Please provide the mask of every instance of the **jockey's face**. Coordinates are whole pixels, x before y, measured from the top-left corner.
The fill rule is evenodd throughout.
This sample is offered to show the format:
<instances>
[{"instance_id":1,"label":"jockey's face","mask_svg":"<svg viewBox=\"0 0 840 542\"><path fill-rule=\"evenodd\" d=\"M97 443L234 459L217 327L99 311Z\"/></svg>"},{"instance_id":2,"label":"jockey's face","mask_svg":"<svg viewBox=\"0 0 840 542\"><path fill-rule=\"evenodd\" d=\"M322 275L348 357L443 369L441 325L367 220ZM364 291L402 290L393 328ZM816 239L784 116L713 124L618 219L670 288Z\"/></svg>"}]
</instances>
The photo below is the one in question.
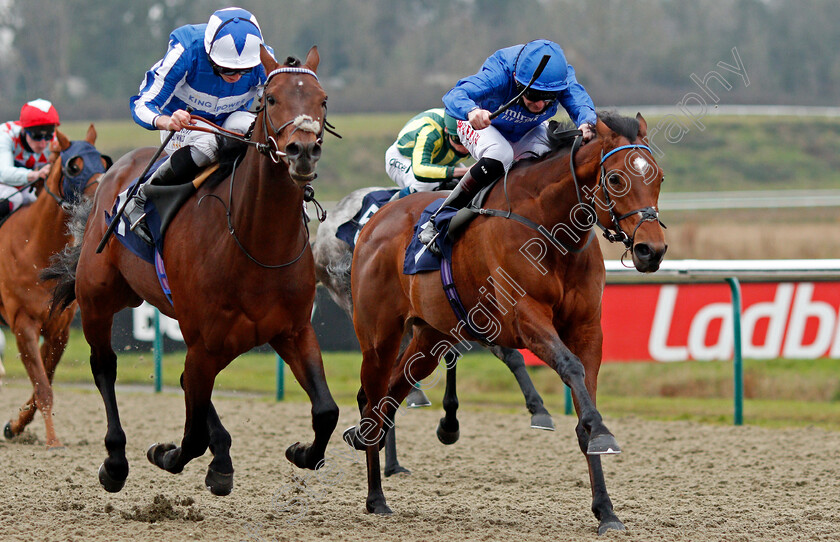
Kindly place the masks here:
<instances>
[{"instance_id":1,"label":"jockey's face","mask_svg":"<svg viewBox=\"0 0 840 542\"><path fill-rule=\"evenodd\" d=\"M234 83L238 81L242 78L242 73L236 73L238 74L230 75L221 75L220 73L220 76L225 82L230 83Z\"/></svg>"},{"instance_id":2,"label":"jockey's face","mask_svg":"<svg viewBox=\"0 0 840 542\"><path fill-rule=\"evenodd\" d=\"M54 131L54 127L50 130L43 130L30 133L30 130L26 129L24 131L27 145L37 154L43 153L47 148L53 138ZM32 134L36 137L34 139Z\"/></svg>"}]
</instances>

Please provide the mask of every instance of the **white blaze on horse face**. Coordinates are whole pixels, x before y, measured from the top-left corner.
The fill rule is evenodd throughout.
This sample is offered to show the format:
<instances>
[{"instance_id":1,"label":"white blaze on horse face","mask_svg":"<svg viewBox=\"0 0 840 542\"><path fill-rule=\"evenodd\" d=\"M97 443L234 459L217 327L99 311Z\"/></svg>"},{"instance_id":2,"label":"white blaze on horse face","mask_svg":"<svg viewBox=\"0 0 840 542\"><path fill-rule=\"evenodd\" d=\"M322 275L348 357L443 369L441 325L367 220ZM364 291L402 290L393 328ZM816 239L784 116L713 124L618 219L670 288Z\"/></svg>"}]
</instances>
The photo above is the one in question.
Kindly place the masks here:
<instances>
[{"instance_id":1,"label":"white blaze on horse face","mask_svg":"<svg viewBox=\"0 0 840 542\"><path fill-rule=\"evenodd\" d=\"M306 131L317 134L320 133L321 128L320 123L313 119L308 115L299 115L293 122L294 126L301 130Z\"/></svg>"},{"instance_id":2,"label":"white blaze on horse face","mask_svg":"<svg viewBox=\"0 0 840 542\"><path fill-rule=\"evenodd\" d=\"M647 160L641 157L636 157L633 161L633 167L643 175L646 173L650 166Z\"/></svg>"}]
</instances>

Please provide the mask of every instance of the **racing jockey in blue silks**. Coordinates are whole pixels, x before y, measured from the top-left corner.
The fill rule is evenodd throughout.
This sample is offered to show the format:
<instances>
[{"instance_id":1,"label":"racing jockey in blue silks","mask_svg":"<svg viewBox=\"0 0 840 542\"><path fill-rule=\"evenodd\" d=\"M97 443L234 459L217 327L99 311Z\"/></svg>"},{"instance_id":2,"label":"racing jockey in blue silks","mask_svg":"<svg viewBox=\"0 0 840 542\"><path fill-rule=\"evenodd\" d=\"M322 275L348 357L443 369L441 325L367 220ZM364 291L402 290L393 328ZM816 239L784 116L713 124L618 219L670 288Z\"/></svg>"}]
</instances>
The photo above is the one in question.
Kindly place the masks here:
<instances>
[{"instance_id":1,"label":"racing jockey in blue silks","mask_svg":"<svg viewBox=\"0 0 840 542\"><path fill-rule=\"evenodd\" d=\"M192 124L186 108L192 106L194 114L230 130L245 134L256 116L246 110L266 80L266 73L260 62L260 51L263 40L257 20L251 13L241 8L232 7L215 11L207 24L182 26L171 33L166 55L147 72L137 95L131 98L130 105L133 118L140 125L150 130L161 130L161 142L173 131L177 131L164 150L170 155L147 182L156 185L173 185L191 181L194 175L217 158L218 144L214 134L184 129ZM137 235L151 245L152 241L144 222L146 196L143 184L125 208L126 217Z\"/></svg>"},{"instance_id":2,"label":"racing jockey in blue silks","mask_svg":"<svg viewBox=\"0 0 840 542\"><path fill-rule=\"evenodd\" d=\"M446 115L457 120L457 136L476 162L462 178L459 183L420 232L419 240L435 252L435 247L428 245L437 235L433 218L446 206L459 209L466 205L477 192L503 175L515 160L535 154L540 155L548 151L547 136L548 120L554 116L560 104L583 133L584 142L595 136L594 126L597 120L594 104L584 88L576 79L573 67L567 63L563 50L556 43L543 39L499 50L486 60L478 73L460 80L443 98ZM545 54L550 57L544 69L524 95L515 104L491 121L491 113L517 96L530 81Z\"/></svg>"}]
</instances>

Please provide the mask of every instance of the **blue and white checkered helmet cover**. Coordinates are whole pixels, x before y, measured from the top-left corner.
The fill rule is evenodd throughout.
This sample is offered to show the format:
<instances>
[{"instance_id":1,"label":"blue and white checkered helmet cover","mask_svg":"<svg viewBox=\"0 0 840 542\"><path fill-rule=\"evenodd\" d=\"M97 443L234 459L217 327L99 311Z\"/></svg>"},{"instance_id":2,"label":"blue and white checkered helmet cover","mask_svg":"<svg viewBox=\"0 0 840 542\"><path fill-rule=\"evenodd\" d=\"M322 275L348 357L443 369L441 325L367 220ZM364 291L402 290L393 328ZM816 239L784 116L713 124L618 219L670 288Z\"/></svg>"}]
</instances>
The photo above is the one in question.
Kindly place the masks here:
<instances>
[{"instance_id":1,"label":"blue and white checkered helmet cover","mask_svg":"<svg viewBox=\"0 0 840 542\"><path fill-rule=\"evenodd\" d=\"M205 30L204 41L205 50L216 65L226 68L235 69L241 69L254 67L260 63L260 46L263 40L259 26L255 17L249 11L236 7L231 7L216 11L211 17Z\"/></svg>"}]
</instances>

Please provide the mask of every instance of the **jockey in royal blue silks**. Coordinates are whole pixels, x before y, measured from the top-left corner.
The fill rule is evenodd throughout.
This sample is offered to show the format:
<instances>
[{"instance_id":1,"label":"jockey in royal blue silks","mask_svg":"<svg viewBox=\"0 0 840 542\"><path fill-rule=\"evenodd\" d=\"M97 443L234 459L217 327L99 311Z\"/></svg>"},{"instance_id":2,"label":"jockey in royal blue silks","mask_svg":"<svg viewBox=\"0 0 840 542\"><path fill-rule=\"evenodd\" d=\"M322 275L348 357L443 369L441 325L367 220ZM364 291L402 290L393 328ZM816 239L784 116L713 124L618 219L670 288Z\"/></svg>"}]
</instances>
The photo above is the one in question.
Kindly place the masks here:
<instances>
[{"instance_id":1,"label":"jockey in royal blue silks","mask_svg":"<svg viewBox=\"0 0 840 542\"><path fill-rule=\"evenodd\" d=\"M207 24L184 26L172 31L166 55L147 72L139 91L130 101L132 116L137 123L150 130L160 129L162 142L169 135L168 131L177 131L165 148L170 156L149 179L148 184L171 185L191 181L197 171L217 159L218 145L215 135L186 129L191 123L187 107L193 107L193 114L209 120L229 130L245 134L255 118L248 107L266 80L266 73L260 62L260 50L263 40L257 20L250 12L239 8L228 8L215 11ZM144 222L146 197L143 184L124 210L132 230L151 245L151 239Z\"/></svg>"},{"instance_id":2,"label":"jockey in royal blue silks","mask_svg":"<svg viewBox=\"0 0 840 542\"><path fill-rule=\"evenodd\" d=\"M477 161L464 176L440 208L447 206L461 208L483 187L488 185L503 175L515 160L530 155L540 155L548 151L547 136L548 120L556 114L559 106L563 106L576 126L580 126L585 142L595 136L594 125L597 120L593 101L576 78L574 68L568 64L560 46L548 40L536 40L525 44L501 49L487 59L478 73L460 80L443 98L447 116L457 120L457 135L461 142ZM494 119L490 119L491 113L515 98L530 82L542 59L546 54L549 58L543 71L517 102ZM419 234L419 240L434 250L429 243L437 234L434 224L435 213Z\"/></svg>"}]
</instances>

